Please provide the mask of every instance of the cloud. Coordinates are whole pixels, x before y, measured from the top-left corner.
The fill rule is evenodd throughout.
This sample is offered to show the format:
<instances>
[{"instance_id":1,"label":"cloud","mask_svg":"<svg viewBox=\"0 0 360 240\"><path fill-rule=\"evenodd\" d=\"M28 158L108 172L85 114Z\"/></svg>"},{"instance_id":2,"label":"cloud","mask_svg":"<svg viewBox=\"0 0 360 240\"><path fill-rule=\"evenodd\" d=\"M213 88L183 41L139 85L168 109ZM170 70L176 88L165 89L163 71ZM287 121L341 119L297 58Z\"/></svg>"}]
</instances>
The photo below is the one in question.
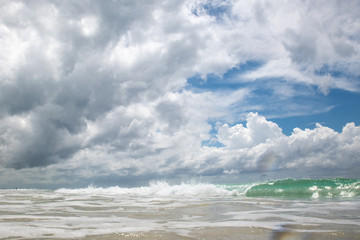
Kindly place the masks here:
<instances>
[{"instance_id":1,"label":"cloud","mask_svg":"<svg viewBox=\"0 0 360 240\"><path fill-rule=\"evenodd\" d=\"M360 128L353 123L348 123L340 133L319 124L312 130L308 129L302 130L296 127L290 136L283 135L280 128L274 123L267 120L258 114L250 113L247 118L247 122L246 127L240 124L231 127L224 125L219 128L218 135L218 140L224 144L220 152L218 148L203 148L203 154L204 162L211 161L214 157L218 158L218 165L212 167L219 168L223 168L226 174L232 173L237 171L241 173L252 172L277 172L283 170L294 170L298 171L296 175L303 176L308 174L314 177L314 169L318 169L315 174L324 174L324 169L332 169L338 172L350 172L353 167L359 166L360 151L355 149L359 146L360 142L359 134Z\"/></svg>"},{"instance_id":2,"label":"cloud","mask_svg":"<svg viewBox=\"0 0 360 240\"><path fill-rule=\"evenodd\" d=\"M262 68L249 74L250 80L265 77L283 77L290 81L297 81L318 86L325 92L330 88L342 88L358 92L359 87L357 84L353 85L346 79L335 77L329 73L327 80L315 75L316 71L326 64L333 67L344 64L348 66L354 61L359 50L359 43L353 37L359 34L355 26L360 22L356 12L359 6L356 1L350 1L344 4L333 1L327 2L321 1L313 2L309 1L286 4L282 2L260 1L235 2L232 9L232 14L240 20L235 23L242 31L247 54L252 53L254 59L257 55L268 63ZM346 66L340 71L350 73ZM336 42L340 43L341 47L336 46Z\"/></svg>"},{"instance_id":3,"label":"cloud","mask_svg":"<svg viewBox=\"0 0 360 240\"><path fill-rule=\"evenodd\" d=\"M358 1L340 3L335 1L295 1L291 3L264 1L195 1L166 2L153 0L149 1L114 1L103 3L92 1L67 2L53 1L14 1L3 3L0 10L0 166L11 175L20 177L24 173L30 178L40 173L48 179L38 178L39 182L67 182L63 178L75 177L79 183L97 178L130 179L134 176L144 179L160 176L203 174L226 174L231 175L256 169L265 171L268 162L272 162L275 169L290 168L294 165L316 163L328 156L331 167L339 161L336 154L308 155L317 150L300 141L300 133L312 135L324 134L326 141L344 142L357 160L356 139L353 134L359 128L349 124L340 135L323 127L295 132L290 137L284 136L279 126L266 120L262 115L248 112L265 111L267 116L280 116L313 112L310 104L295 104L292 99L301 96L309 100L311 95L305 88L319 88L324 94L335 88L358 92L359 58ZM259 66L235 73L231 80L237 88L201 90L189 87L188 80L193 76L201 76L206 83L208 75L219 76L218 83L226 82L226 72L255 61ZM283 147L296 136L296 146L303 144L309 153L304 157ZM206 141L220 142L224 147L206 147ZM285 164L285 158L294 153L294 161ZM235 124L246 119L247 125ZM345 148L335 147L336 151L343 152ZM267 96L262 94L265 88Z\"/></svg>"},{"instance_id":4,"label":"cloud","mask_svg":"<svg viewBox=\"0 0 360 240\"><path fill-rule=\"evenodd\" d=\"M218 129L218 137L219 141L229 148L233 149L238 148L252 147L264 142L268 139L282 136L282 130L274 123L266 121L264 117L260 116L256 113L249 113L246 119L247 123L245 128L242 124L238 124L232 127L230 127L226 124L222 126Z\"/></svg>"},{"instance_id":5,"label":"cloud","mask_svg":"<svg viewBox=\"0 0 360 240\"><path fill-rule=\"evenodd\" d=\"M284 135L276 124L255 113L248 113L246 126L239 124L230 127L226 124L219 127L217 134L218 141L223 143L223 147L209 147L205 145L199 145L198 134L209 132L209 126L200 125L191 127L187 126L187 133L176 128L170 133L166 121L162 125L158 125L155 121L151 123L151 114L141 113L142 106L134 106L133 110L129 112L129 123L127 127L118 126L118 131L114 133L109 131L115 129L113 125L119 119L117 114L124 115L120 110L111 114L105 120L106 124L95 124L106 128L94 130L93 136L88 136L89 145L73 155L72 160L55 163L44 168L36 168L31 171L27 169L17 170L14 175L23 173L33 174L43 171L47 172L47 181L52 184L71 184L63 179L70 177L72 184L87 184L92 181L111 181L132 183L129 179L136 178L142 181L153 179L192 176L220 176L224 174L230 178L237 178L251 173L278 174L284 172L293 173L291 177L315 177L349 174L354 177L359 166L360 152L360 128L353 123L347 124L340 133L318 124L315 129L302 129L295 128L290 136ZM136 114L144 118L132 120ZM208 139L208 135L204 134L202 139ZM155 104L153 112L157 111ZM160 133L161 126L164 131ZM49 146L56 147L58 144Z\"/></svg>"}]
</instances>

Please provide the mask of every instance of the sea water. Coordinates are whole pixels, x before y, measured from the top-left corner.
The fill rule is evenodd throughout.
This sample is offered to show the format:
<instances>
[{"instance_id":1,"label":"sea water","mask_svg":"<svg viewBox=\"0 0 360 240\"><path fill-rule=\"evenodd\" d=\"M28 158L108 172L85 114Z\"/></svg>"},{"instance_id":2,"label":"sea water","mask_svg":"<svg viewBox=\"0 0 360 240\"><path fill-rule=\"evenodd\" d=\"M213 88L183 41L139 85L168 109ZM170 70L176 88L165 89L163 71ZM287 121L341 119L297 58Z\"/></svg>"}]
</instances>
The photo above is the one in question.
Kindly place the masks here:
<instances>
[{"instance_id":1,"label":"sea water","mask_svg":"<svg viewBox=\"0 0 360 240\"><path fill-rule=\"evenodd\" d=\"M78 189L39 190L35 189L10 189L0 190L0 239L151 239L300 239L360 239L360 179L336 179L298 180L289 179L247 184L223 184L185 183L177 185L170 185L165 182L154 182L145 187L129 188L113 187L105 188L90 186L86 188Z\"/></svg>"}]
</instances>

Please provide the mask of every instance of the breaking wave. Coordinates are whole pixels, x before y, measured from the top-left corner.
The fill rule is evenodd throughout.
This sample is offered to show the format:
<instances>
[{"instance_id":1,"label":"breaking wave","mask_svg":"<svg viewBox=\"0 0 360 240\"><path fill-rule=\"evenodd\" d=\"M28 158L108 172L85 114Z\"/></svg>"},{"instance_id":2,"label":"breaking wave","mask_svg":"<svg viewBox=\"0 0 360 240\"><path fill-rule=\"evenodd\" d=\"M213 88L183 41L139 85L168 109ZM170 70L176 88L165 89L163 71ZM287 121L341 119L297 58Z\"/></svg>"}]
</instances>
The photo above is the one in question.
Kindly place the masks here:
<instances>
[{"instance_id":1,"label":"breaking wave","mask_svg":"<svg viewBox=\"0 0 360 240\"><path fill-rule=\"evenodd\" d=\"M59 189L55 192L69 194L102 195L123 195L132 196L155 197L234 197L238 196L251 197L264 197L303 198L347 198L360 197L360 179L332 178L330 179L319 179L315 180L307 179L289 179L270 181L260 183L238 184L220 184L198 183L184 183L177 185L171 185L164 181L152 182L147 186L131 188L123 188L118 186L105 188L92 186L86 188L76 189Z\"/></svg>"},{"instance_id":2,"label":"breaking wave","mask_svg":"<svg viewBox=\"0 0 360 240\"><path fill-rule=\"evenodd\" d=\"M302 179L298 180L290 179L271 181L253 186L246 192L246 196L251 197L279 197L302 198L347 198L356 197L360 196L360 179L333 178L331 179L320 179L316 180L306 179Z\"/></svg>"},{"instance_id":3,"label":"breaking wave","mask_svg":"<svg viewBox=\"0 0 360 240\"><path fill-rule=\"evenodd\" d=\"M195 196L214 197L236 195L238 194L237 189L231 190L225 188L218 185L203 183L184 183L177 185L171 185L164 181L159 181L155 182L152 182L147 186L131 188L123 188L118 186L105 188L100 187L90 186L86 188L78 189L60 189L56 191L60 193L76 194L80 193L84 194L107 195L121 195L146 196L168 197L189 196Z\"/></svg>"}]
</instances>

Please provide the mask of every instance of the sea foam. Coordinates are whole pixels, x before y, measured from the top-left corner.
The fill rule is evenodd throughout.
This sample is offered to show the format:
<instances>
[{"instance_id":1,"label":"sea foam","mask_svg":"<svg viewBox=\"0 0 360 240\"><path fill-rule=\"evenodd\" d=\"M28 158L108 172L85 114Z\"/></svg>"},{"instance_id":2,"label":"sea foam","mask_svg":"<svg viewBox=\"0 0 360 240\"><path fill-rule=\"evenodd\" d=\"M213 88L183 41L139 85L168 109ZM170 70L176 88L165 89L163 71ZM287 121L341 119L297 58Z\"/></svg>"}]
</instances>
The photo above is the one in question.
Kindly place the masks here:
<instances>
[{"instance_id":1,"label":"sea foam","mask_svg":"<svg viewBox=\"0 0 360 240\"><path fill-rule=\"evenodd\" d=\"M314 180L308 179L289 179L270 181L260 183L240 184L221 184L199 183L183 183L176 185L171 185L165 181L150 182L148 186L130 188L126 188L117 186L105 188L91 185L86 188L74 189L66 189L64 188L56 190L57 193L70 194L101 195L112 196L112 195L161 197L234 197L238 196L255 197L279 197L302 198L350 198L360 196L360 179L331 178L333 179L318 179Z\"/></svg>"},{"instance_id":2,"label":"sea foam","mask_svg":"<svg viewBox=\"0 0 360 240\"><path fill-rule=\"evenodd\" d=\"M66 189L64 188L56 190L57 193L70 194L102 195L121 195L144 196L172 197L179 197L196 196L209 197L232 196L241 195L240 188L235 188L231 189L231 185L217 185L206 183L184 183L177 185L171 185L164 181L158 181L154 182L150 182L148 186L129 188L125 188L117 186L105 188L91 185L86 188L74 189Z\"/></svg>"},{"instance_id":3,"label":"sea foam","mask_svg":"<svg viewBox=\"0 0 360 240\"><path fill-rule=\"evenodd\" d=\"M174 234L182 238L202 239L207 234L207 239L234 239L234 231L242 230L271 232L284 224L301 239L308 238L309 234L315 235L310 239L330 239L315 234L321 233L330 234L336 230L349 236L360 235L359 210L359 197L360 181L355 179L338 179L302 180L286 179L260 183L242 184L216 184L192 182L172 185L164 181L152 182L147 186L130 188L116 186L107 188L91 186L77 189L40 190L32 189L26 190L0 189L0 239L47 239L51 238L72 239L124 239L138 239L138 236L146 236L154 234ZM266 239L265 235L259 236L255 234L253 239ZM242 239L242 232L236 239ZM330 202L328 196L333 196Z\"/></svg>"}]
</instances>

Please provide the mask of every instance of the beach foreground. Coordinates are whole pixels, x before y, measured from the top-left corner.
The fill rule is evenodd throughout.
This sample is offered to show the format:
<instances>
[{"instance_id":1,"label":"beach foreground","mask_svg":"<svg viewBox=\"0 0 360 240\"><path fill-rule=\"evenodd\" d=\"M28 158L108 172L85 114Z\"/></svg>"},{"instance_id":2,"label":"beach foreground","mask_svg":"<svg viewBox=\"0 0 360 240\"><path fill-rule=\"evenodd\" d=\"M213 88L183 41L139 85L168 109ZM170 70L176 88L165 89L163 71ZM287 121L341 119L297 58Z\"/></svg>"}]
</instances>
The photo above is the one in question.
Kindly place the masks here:
<instances>
[{"instance_id":1,"label":"beach foreground","mask_svg":"<svg viewBox=\"0 0 360 240\"><path fill-rule=\"evenodd\" d=\"M351 181L341 187L338 182L343 180L336 179L337 185L317 181L314 186L308 187L309 182L301 182L308 190L300 194L299 188L294 194L280 195L288 190L287 185L299 184L299 182L269 182L264 184L222 185L191 183L171 186L165 182L157 182L145 187L135 188L122 188L118 187L104 188L91 187L80 189L39 190L33 189L9 190L0 190L0 239L82 239L86 240L105 239L241 239L360 239L360 217L359 180ZM264 189L268 183L268 189L260 196L259 189ZM297 187L293 186L291 192Z\"/></svg>"}]
</instances>

